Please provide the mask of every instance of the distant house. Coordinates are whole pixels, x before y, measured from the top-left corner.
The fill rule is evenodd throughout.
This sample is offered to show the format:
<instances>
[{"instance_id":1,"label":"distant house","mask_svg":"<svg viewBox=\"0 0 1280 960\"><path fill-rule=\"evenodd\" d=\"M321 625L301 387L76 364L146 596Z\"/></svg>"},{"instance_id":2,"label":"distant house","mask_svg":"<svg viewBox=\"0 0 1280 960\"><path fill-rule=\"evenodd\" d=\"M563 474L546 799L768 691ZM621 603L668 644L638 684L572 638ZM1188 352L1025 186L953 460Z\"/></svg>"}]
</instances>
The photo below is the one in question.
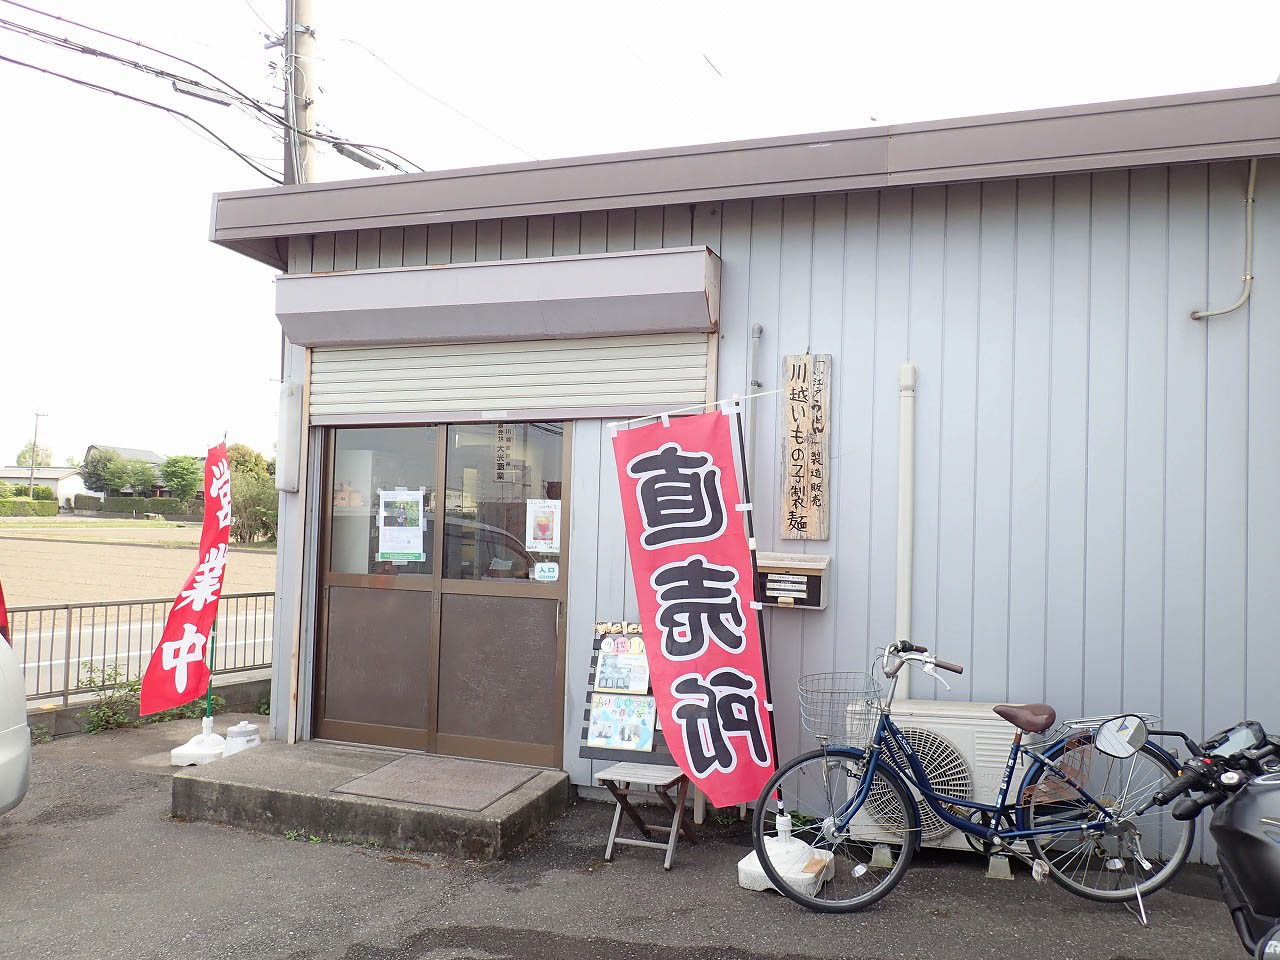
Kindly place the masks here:
<instances>
[{"instance_id":1,"label":"distant house","mask_svg":"<svg viewBox=\"0 0 1280 960\"><path fill-rule=\"evenodd\" d=\"M94 444L87 447L84 457L86 462L95 451L113 452L123 459L141 461L154 467L156 471L156 483L150 491L134 491L127 486L118 491L121 496L154 497L168 497L170 494L159 473L159 469L168 457L151 450Z\"/></svg>"},{"instance_id":2,"label":"distant house","mask_svg":"<svg viewBox=\"0 0 1280 960\"><path fill-rule=\"evenodd\" d=\"M39 466L34 469L34 483L51 487L54 491L58 504L65 504L76 496L87 492L83 482L76 467L60 466ZM25 495L27 486L31 479L31 468L22 466L2 466L0 470L0 480L22 488L21 493Z\"/></svg>"}]
</instances>

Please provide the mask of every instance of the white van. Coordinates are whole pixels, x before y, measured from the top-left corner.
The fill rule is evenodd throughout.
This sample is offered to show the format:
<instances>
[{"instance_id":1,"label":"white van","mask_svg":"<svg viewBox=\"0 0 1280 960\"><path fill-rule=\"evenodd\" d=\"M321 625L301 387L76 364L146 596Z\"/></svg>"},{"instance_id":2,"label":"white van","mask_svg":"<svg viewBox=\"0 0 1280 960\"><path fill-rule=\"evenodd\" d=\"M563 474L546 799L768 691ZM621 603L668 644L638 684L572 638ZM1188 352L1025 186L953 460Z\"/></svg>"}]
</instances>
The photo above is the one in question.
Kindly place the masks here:
<instances>
[{"instance_id":1,"label":"white van","mask_svg":"<svg viewBox=\"0 0 1280 960\"><path fill-rule=\"evenodd\" d=\"M0 637L0 815L10 810L21 802L28 790L31 750L31 738L26 716L25 684L21 665L13 648Z\"/></svg>"}]
</instances>

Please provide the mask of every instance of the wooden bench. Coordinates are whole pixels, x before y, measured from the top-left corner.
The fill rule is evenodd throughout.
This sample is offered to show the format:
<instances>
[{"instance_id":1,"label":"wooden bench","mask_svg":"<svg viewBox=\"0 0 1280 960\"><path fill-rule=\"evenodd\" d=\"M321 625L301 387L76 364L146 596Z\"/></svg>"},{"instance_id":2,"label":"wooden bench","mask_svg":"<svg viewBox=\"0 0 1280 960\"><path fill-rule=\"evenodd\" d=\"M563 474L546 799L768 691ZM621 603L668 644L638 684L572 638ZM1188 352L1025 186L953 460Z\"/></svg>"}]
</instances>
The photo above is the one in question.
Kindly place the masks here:
<instances>
[{"instance_id":1,"label":"wooden bench","mask_svg":"<svg viewBox=\"0 0 1280 960\"><path fill-rule=\"evenodd\" d=\"M689 779L676 767L639 763L624 762L611 765L597 774L597 779L608 789L615 799L616 807L605 851L605 861L612 860L615 844L620 844L665 849L664 869L671 870L677 839L682 835L691 843L697 842L691 825L684 821L684 809L689 787ZM629 801L633 794L656 794L673 817L671 826L647 823ZM619 826L624 812L638 828L645 839L632 839L618 836ZM668 834L665 841L650 840L653 830ZM670 795L673 789L677 792L674 798ZM634 789L637 784L647 789Z\"/></svg>"}]
</instances>

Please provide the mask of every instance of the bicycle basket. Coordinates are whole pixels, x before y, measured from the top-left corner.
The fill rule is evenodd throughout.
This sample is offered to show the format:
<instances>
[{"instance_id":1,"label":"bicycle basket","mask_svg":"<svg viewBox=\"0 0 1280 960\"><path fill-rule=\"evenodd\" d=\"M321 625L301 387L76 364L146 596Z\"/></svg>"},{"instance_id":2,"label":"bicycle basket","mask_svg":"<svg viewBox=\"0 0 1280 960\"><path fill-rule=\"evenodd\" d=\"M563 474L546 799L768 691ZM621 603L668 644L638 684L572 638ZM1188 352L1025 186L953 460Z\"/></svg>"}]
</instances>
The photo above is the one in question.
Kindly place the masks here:
<instances>
[{"instance_id":1,"label":"bicycle basket","mask_svg":"<svg viewBox=\"0 0 1280 960\"><path fill-rule=\"evenodd\" d=\"M801 719L804 729L824 744L865 748L874 734L882 712L882 688L880 682L867 673L855 672L814 673L801 677L798 682Z\"/></svg>"}]
</instances>

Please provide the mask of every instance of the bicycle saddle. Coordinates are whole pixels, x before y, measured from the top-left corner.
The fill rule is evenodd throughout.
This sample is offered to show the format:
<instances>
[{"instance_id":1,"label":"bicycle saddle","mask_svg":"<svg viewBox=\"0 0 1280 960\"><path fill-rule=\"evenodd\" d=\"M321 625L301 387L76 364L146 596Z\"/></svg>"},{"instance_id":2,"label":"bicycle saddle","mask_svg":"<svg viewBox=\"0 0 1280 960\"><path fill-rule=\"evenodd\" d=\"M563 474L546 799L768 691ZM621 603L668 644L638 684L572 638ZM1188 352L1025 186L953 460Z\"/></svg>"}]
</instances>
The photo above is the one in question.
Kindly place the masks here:
<instances>
[{"instance_id":1,"label":"bicycle saddle","mask_svg":"<svg viewBox=\"0 0 1280 960\"><path fill-rule=\"evenodd\" d=\"M1050 705L1043 703L1016 705L1001 704L994 707L993 712L1023 731L1029 733L1040 733L1052 727L1056 721L1056 711Z\"/></svg>"}]
</instances>

